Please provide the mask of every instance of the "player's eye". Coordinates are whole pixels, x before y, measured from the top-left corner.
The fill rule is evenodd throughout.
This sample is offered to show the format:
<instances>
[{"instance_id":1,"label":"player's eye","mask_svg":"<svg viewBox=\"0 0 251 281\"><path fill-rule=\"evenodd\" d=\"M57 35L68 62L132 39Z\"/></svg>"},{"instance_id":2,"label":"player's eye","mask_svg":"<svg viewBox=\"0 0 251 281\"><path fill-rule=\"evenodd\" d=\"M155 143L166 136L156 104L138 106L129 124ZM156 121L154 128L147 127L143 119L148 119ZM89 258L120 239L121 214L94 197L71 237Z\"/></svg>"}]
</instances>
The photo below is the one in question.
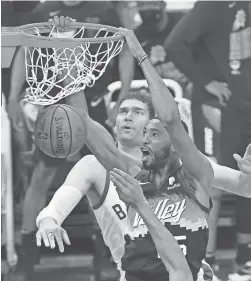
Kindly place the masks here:
<instances>
[{"instance_id":1,"label":"player's eye","mask_svg":"<svg viewBox=\"0 0 251 281\"><path fill-rule=\"evenodd\" d=\"M152 137L159 137L159 134L155 133L151 134L154 136Z\"/></svg>"},{"instance_id":2,"label":"player's eye","mask_svg":"<svg viewBox=\"0 0 251 281\"><path fill-rule=\"evenodd\" d=\"M126 114L127 112L127 110L125 109L120 109L119 112L121 114Z\"/></svg>"},{"instance_id":3,"label":"player's eye","mask_svg":"<svg viewBox=\"0 0 251 281\"><path fill-rule=\"evenodd\" d=\"M138 115L143 115L143 111L139 110L137 110L136 113Z\"/></svg>"}]
</instances>

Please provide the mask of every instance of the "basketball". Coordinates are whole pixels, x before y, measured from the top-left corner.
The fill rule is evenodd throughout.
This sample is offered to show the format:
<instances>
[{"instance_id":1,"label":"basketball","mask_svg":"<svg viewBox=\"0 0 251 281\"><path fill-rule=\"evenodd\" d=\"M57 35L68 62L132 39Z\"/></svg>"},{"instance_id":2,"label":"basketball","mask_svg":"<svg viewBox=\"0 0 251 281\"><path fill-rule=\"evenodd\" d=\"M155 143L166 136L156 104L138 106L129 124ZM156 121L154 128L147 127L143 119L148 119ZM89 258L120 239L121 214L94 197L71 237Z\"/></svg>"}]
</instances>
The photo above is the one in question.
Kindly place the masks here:
<instances>
[{"instance_id":1,"label":"basketball","mask_svg":"<svg viewBox=\"0 0 251 281\"><path fill-rule=\"evenodd\" d=\"M53 105L45 109L38 117L36 121L35 132L35 141L38 147L46 154L52 157L57 158L65 158L72 155L76 154L85 145L86 135L86 127L84 122L81 116L76 109L70 106L66 105L58 104L60 105Z\"/></svg>"}]
</instances>

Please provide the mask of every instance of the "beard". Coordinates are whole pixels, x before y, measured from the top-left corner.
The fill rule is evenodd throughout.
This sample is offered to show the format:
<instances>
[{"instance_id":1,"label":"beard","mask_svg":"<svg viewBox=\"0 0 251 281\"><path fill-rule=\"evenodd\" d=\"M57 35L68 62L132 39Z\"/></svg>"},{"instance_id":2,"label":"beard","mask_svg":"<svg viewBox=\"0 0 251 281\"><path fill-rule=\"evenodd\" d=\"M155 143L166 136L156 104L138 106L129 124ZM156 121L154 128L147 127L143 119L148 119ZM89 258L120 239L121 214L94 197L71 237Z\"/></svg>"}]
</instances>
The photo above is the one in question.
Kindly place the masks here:
<instances>
[{"instance_id":1,"label":"beard","mask_svg":"<svg viewBox=\"0 0 251 281\"><path fill-rule=\"evenodd\" d=\"M143 168L147 170L157 170L160 168L161 168L166 165L167 162L170 157L171 151L171 147L168 146L163 148L159 151L154 153L154 154L149 155L145 162L144 160L143 163Z\"/></svg>"}]
</instances>

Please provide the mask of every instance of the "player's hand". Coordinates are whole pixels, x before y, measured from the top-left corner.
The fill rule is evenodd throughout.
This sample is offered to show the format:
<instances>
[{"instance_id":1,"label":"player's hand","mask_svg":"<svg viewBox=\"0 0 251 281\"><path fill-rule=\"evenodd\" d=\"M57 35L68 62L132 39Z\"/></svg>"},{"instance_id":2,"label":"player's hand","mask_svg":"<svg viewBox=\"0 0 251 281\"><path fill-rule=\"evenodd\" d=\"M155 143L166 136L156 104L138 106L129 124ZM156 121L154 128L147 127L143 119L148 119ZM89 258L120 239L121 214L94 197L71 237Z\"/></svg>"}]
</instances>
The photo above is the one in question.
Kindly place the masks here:
<instances>
[{"instance_id":1,"label":"player's hand","mask_svg":"<svg viewBox=\"0 0 251 281\"><path fill-rule=\"evenodd\" d=\"M56 223L53 219L48 217L49 218L46 218L42 219L39 225L39 229L36 234L36 239L38 248L39 247L41 247L43 241L45 246L50 248L53 249L56 247L56 243L57 243L60 253L64 252L64 243L68 244L66 245L71 245L69 238L66 231L60 226L56 224Z\"/></svg>"},{"instance_id":2,"label":"player's hand","mask_svg":"<svg viewBox=\"0 0 251 281\"><path fill-rule=\"evenodd\" d=\"M18 131L23 130L25 127L24 115L20 104L19 100L9 100L8 107L7 109L8 115L12 124L13 128Z\"/></svg>"},{"instance_id":3,"label":"player's hand","mask_svg":"<svg viewBox=\"0 0 251 281\"><path fill-rule=\"evenodd\" d=\"M222 82L214 81L212 81L206 85L205 88L207 91L218 98L219 102L222 106L226 106L227 101L229 100L231 96L231 92L228 88L227 84Z\"/></svg>"},{"instance_id":4,"label":"player's hand","mask_svg":"<svg viewBox=\"0 0 251 281\"><path fill-rule=\"evenodd\" d=\"M143 191L138 181L128 174L120 170L115 168L110 173L110 180L113 182L117 189L118 194L121 200L125 202L127 204L135 208L136 208L146 201L146 199L143 193Z\"/></svg>"},{"instance_id":5,"label":"player's hand","mask_svg":"<svg viewBox=\"0 0 251 281\"><path fill-rule=\"evenodd\" d=\"M134 57L138 60L139 60L144 56L147 54L145 52L138 40L135 34L132 30L129 30L125 28L119 28L119 33L123 35L125 38L131 52Z\"/></svg>"},{"instance_id":6,"label":"player's hand","mask_svg":"<svg viewBox=\"0 0 251 281\"><path fill-rule=\"evenodd\" d=\"M237 162L237 164L239 168L243 173L251 175L251 142L246 149L243 159L240 155L236 154L233 155L234 158Z\"/></svg>"},{"instance_id":7,"label":"player's hand","mask_svg":"<svg viewBox=\"0 0 251 281\"><path fill-rule=\"evenodd\" d=\"M52 26L56 26L57 30L60 32L68 31L69 29L70 22L71 23L76 22L76 20L71 18L67 16L67 17L62 16L58 17L59 16L54 16L54 18L53 19L49 19L48 23Z\"/></svg>"}]
</instances>

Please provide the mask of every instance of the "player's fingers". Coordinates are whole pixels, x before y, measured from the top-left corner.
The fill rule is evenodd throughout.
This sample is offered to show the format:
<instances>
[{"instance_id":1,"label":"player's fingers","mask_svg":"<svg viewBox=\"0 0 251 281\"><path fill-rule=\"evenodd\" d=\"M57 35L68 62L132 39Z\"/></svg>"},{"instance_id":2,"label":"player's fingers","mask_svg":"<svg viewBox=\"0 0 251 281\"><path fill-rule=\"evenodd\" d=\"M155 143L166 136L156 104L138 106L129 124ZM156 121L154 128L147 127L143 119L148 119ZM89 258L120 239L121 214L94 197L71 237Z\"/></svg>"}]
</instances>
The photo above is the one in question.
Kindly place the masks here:
<instances>
[{"instance_id":1,"label":"player's fingers","mask_svg":"<svg viewBox=\"0 0 251 281\"><path fill-rule=\"evenodd\" d=\"M63 31L65 28L65 17L64 16L60 16L59 20L60 28L62 28Z\"/></svg>"},{"instance_id":2,"label":"player's fingers","mask_svg":"<svg viewBox=\"0 0 251 281\"><path fill-rule=\"evenodd\" d=\"M54 249L55 247L55 234L52 232L48 232L50 233L47 233L48 238L51 249Z\"/></svg>"},{"instance_id":3,"label":"player's fingers","mask_svg":"<svg viewBox=\"0 0 251 281\"><path fill-rule=\"evenodd\" d=\"M71 21L71 19L68 15L65 19L65 27L67 28L69 25Z\"/></svg>"},{"instance_id":4,"label":"player's fingers","mask_svg":"<svg viewBox=\"0 0 251 281\"><path fill-rule=\"evenodd\" d=\"M123 201L123 202L127 204L128 200L127 201L128 197L123 194L118 188L116 188L117 194L118 192L119 199Z\"/></svg>"},{"instance_id":5,"label":"player's fingers","mask_svg":"<svg viewBox=\"0 0 251 281\"><path fill-rule=\"evenodd\" d=\"M113 172L114 172L120 175L121 176L127 181L132 184L136 183L135 182L135 180L132 176L125 172L119 169L115 168L114 167Z\"/></svg>"},{"instance_id":6,"label":"player's fingers","mask_svg":"<svg viewBox=\"0 0 251 281\"><path fill-rule=\"evenodd\" d=\"M243 160L241 156L237 154L235 154L233 155L234 159L238 162L241 162Z\"/></svg>"},{"instance_id":7,"label":"player's fingers","mask_svg":"<svg viewBox=\"0 0 251 281\"><path fill-rule=\"evenodd\" d=\"M111 171L110 174L112 177L113 177L122 184L125 188L130 189L131 183L126 179L122 176L116 172L115 171Z\"/></svg>"},{"instance_id":8,"label":"player's fingers","mask_svg":"<svg viewBox=\"0 0 251 281\"><path fill-rule=\"evenodd\" d=\"M115 187L121 186L121 183L115 178L117 177L114 177L111 173L110 171L110 180L114 183Z\"/></svg>"},{"instance_id":9,"label":"player's fingers","mask_svg":"<svg viewBox=\"0 0 251 281\"><path fill-rule=\"evenodd\" d=\"M125 194L128 193L128 188L115 177L112 175L110 175L110 179L114 184L120 192Z\"/></svg>"},{"instance_id":10,"label":"player's fingers","mask_svg":"<svg viewBox=\"0 0 251 281\"><path fill-rule=\"evenodd\" d=\"M54 235L55 235L55 239L56 241L60 252L63 253L64 251L64 246L60 231L56 231Z\"/></svg>"},{"instance_id":11,"label":"player's fingers","mask_svg":"<svg viewBox=\"0 0 251 281\"><path fill-rule=\"evenodd\" d=\"M119 34L120 32L123 36L128 30L126 28L120 27L119 30Z\"/></svg>"},{"instance_id":12,"label":"player's fingers","mask_svg":"<svg viewBox=\"0 0 251 281\"><path fill-rule=\"evenodd\" d=\"M63 240L67 245L71 245L71 243L67 233L63 228L61 231L61 233Z\"/></svg>"},{"instance_id":13,"label":"player's fingers","mask_svg":"<svg viewBox=\"0 0 251 281\"><path fill-rule=\"evenodd\" d=\"M38 247L41 247L42 243L41 244L42 238L42 236L39 230L36 234L36 243Z\"/></svg>"},{"instance_id":14,"label":"player's fingers","mask_svg":"<svg viewBox=\"0 0 251 281\"><path fill-rule=\"evenodd\" d=\"M48 247L50 246L50 244L46 233L44 232L40 233L42 234L42 238L45 246Z\"/></svg>"},{"instance_id":15,"label":"player's fingers","mask_svg":"<svg viewBox=\"0 0 251 281\"><path fill-rule=\"evenodd\" d=\"M54 16L53 21L54 19L54 23L59 29L60 27L59 26L60 22L59 21L59 17L58 16Z\"/></svg>"},{"instance_id":16,"label":"player's fingers","mask_svg":"<svg viewBox=\"0 0 251 281\"><path fill-rule=\"evenodd\" d=\"M249 160L245 160L238 155L238 154L234 154L233 156L237 162L237 164L240 170L241 171L246 174L247 174L251 175L251 162L247 161Z\"/></svg>"},{"instance_id":17,"label":"player's fingers","mask_svg":"<svg viewBox=\"0 0 251 281\"><path fill-rule=\"evenodd\" d=\"M119 33L123 35L127 41L130 37L130 34L128 29L120 27L119 29Z\"/></svg>"},{"instance_id":18,"label":"player's fingers","mask_svg":"<svg viewBox=\"0 0 251 281\"><path fill-rule=\"evenodd\" d=\"M245 152L245 156L247 156L251 155L251 142L247 147Z\"/></svg>"},{"instance_id":19,"label":"player's fingers","mask_svg":"<svg viewBox=\"0 0 251 281\"><path fill-rule=\"evenodd\" d=\"M51 27L55 25L55 23L53 19L49 19L48 22Z\"/></svg>"},{"instance_id":20,"label":"player's fingers","mask_svg":"<svg viewBox=\"0 0 251 281\"><path fill-rule=\"evenodd\" d=\"M241 165L242 166L246 165L250 166L251 164L248 160L244 159L239 155L238 154L234 154L233 156L235 160L236 160L239 167L239 169Z\"/></svg>"},{"instance_id":21,"label":"player's fingers","mask_svg":"<svg viewBox=\"0 0 251 281\"><path fill-rule=\"evenodd\" d=\"M245 164L249 164L251 163L247 160L243 158L239 155L238 154L234 154L233 156L237 162Z\"/></svg>"}]
</instances>

